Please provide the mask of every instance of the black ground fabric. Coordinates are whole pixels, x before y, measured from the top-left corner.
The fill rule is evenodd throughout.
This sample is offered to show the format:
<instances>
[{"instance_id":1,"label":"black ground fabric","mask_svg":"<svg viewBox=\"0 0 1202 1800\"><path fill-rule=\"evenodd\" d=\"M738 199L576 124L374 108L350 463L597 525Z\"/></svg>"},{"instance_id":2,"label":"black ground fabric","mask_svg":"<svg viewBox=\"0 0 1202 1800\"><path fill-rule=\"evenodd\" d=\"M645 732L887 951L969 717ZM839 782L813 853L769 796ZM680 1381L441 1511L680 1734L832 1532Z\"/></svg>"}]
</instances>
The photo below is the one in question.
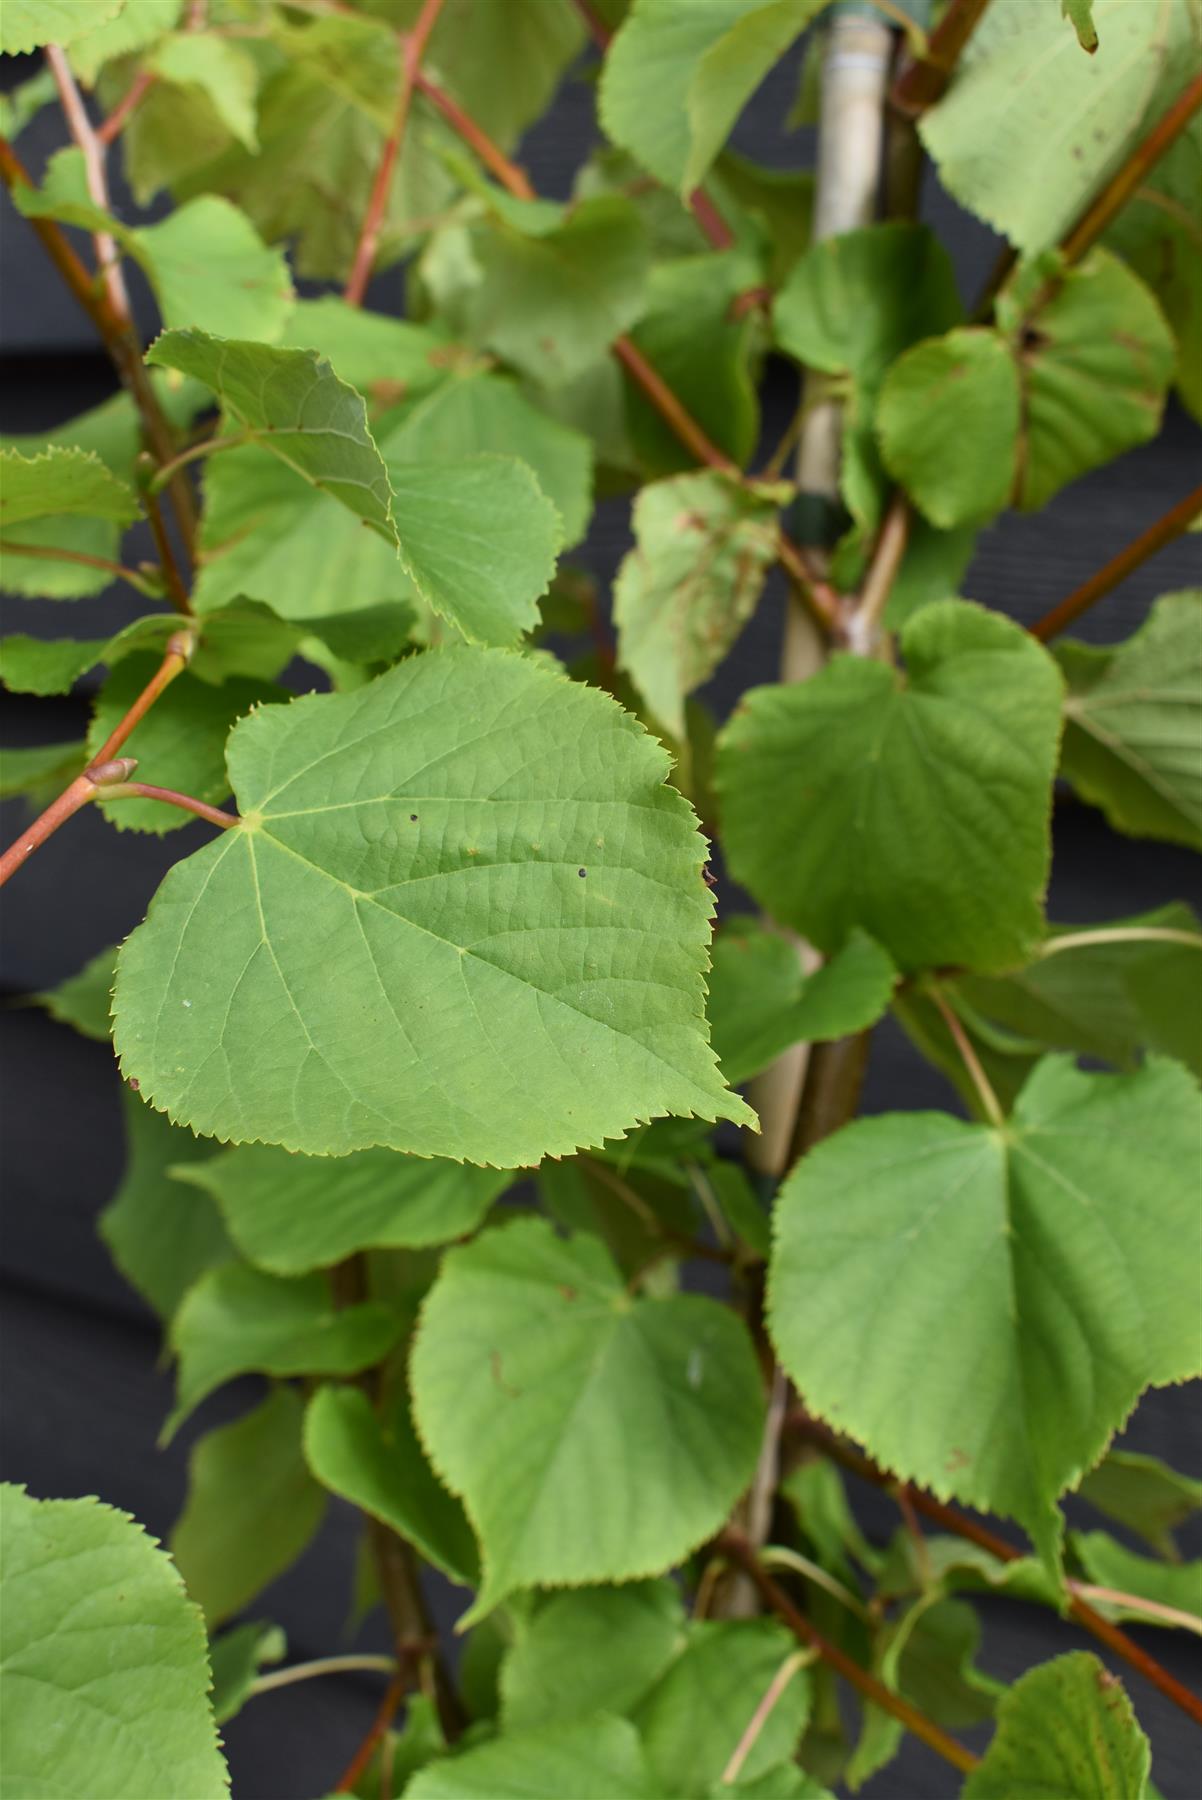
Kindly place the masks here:
<instances>
[{"instance_id":1,"label":"black ground fabric","mask_svg":"<svg viewBox=\"0 0 1202 1800\"><path fill-rule=\"evenodd\" d=\"M48 843L6 892L0 958L0 1042L4 1113L0 1277L3 1378L0 1388L0 1474L45 1498L98 1494L165 1538L182 1504L188 1446L214 1423L243 1411L255 1385L242 1383L204 1405L165 1452L155 1444L172 1392L153 1319L111 1265L94 1224L118 1180L122 1154L118 1076L108 1047L81 1039L28 1002L137 923L166 868L208 836L202 825L160 838L115 833L91 808ZM1034 620L1139 533L1200 478L1202 437L1175 405L1158 440L1069 487L1038 517L1007 516L983 535L962 591L1027 623ZM5 201L0 430L42 430L102 399L113 387L110 371L28 231ZM256 1702L224 1729L236 1800L301 1800L327 1792L375 1715L379 1682L347 1675L283 1689ZM1182 850L1115 837L1098 813L1065 796L1057 800L1050 916L1080 924L1136 913L1179 897L1200 904L1197 861ZM285 1627L291 1660L385 1643L381 1621L350 1629L357 1516L332 1502L324 1528L298 1563L258 1599L251 1613ZM1039 1609L983 1600L983 1667L1007 1681L1051 1655L1094 1645L1085 1634ZM1131 634L1156 595L1202 581L1202 537L1181 538L1089 614L1075 635L1107 643ZM1202 1763L1197 1730L1160 1694L1125 1669L1122 1674L1153 1748L1153 1778L1165 1800L1193 1800ZM865 1098L868 1112L955 1105L946 1083L888 1022L876 1033ZM524 148L523 158L540 190L563 195L593 133L588 89L570 82ZM1202 1416L1196 1387L1153 1392L1139 1407L1122 1442L1202 1476ZM724 717L742 688L775 679L784 594L773 587L705 698ZM81 738L86 724L87 681L71 697L51 701L6 695L0 741L7 747ZM792 76L778 69L739 129L737 147L766 162L791 163L813 154L809 133L780 137ZM868 1800L952 1800L960 1779L911 1738L898 1758L861 1790ZM994 259L996 245L981 225L959 214L929 180L923 213L950 246L965 293L975 293ZM603 502L585 544L572 555L606 590L630 541L628 502ZM1202 1683L1202 1642L1133 1626L1130 1631L1187 1684ZM795 405L794 377L775 363L765 373L765 442L774 442ZM86 604L88 635L100 636L136 615L136 598L112 590ZM55 635L64 622L29 603L11 602L5 629ZM884 1536L893 1517L881 1495L851 1483L865 1530ZM402 281L392 270L372 284L371 304L397 309ZM35 168L53 143L39 120L20 146ZM447 1633L458 1608L449 1588L431 1594ZM17 834L25 815L17 803L3 807L3 842ZM1202 1523L1181 1534L1186 1556L1202 1555ZM739 896L723 886L718 901L734 910Z\"/></svg>"}]
</instances>

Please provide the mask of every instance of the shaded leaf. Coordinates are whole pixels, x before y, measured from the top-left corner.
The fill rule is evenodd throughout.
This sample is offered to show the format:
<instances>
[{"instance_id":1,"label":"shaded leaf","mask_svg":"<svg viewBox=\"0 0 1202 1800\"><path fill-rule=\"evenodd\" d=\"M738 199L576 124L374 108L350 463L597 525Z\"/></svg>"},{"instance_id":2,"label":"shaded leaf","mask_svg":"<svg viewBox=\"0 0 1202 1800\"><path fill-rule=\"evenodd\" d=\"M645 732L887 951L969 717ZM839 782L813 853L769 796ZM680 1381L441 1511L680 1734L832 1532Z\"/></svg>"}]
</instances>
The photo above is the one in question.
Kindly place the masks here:
<instances>
[{"instance_id":1,"label":"shaded leaf","mask_svg":"<svg viewBox=\"0 0 1202 1800\"><path fill-rule=\"evenodd\" d=\"M414 656L360 690L260 710L231 733L227 756L244 823L173 869L118 962L118 1051L148 1099L198 1130L238 1141L261 1139L322 1155L376 1145L514 1167L615 1135L658 1111L745 1119L744 1106L723 1088L705 1038L702 985L710 903L699 874L704 848L686 803L664 783L666 755L603 694L569 682L527 658L467 649Z\"/></svg>"},{"instance_id":2,"label":"shaded leaf","mask_svg":"<svg viewBox=\"0 0 1202 1800\"><path fill-rule=\"evenodd\" d=\"M219 1724L236 1715L250 1696L251 1688L263 1664L281 1661L286 1653L286 1640L281 1628L264 1623L252 1622L234 1628L210 1640L209 1653L212 1670L212 1703L215 1720Z\"/></svg>"},{"instance_id":3,"label":"shaded leaf","mask_svg":"<svg viewBox=\"0 0 1202 1800\"><path fill-rule=\"evenodd\" d=\"M746 1328L733 1314L710 1300L680 1295L654 1300L632 1299L605 1249L589 1236L560 1241L546 1221L527 1219L493 1230L466 1247L449 1251L425 1305L410 1363L416 1423L438 1473L463 1498L480 1540L485 1579L472 1614L480 1617L516 1587L632 1579L666 1570L716 1529L754 1471L763 1412L759 1376ZM637 1443L637 1456L618 1452Z\"/></svg>"},{"instance_id":4,"label":"shaded leaf","mask_svg":"<svg viewBox=\"0 0 1202 1800\"><path fill-rule=\"evenodd\" d=\"M1069 685L1061 771L1083 798L1101 807L1112 827L1131 836L1158 838L1202 850L1202 590L1190 590L1160 597L1141 629L1122 645L1101 648L1063 640L1054 650Z\"/></svg>"},{"instance_id":5,"label":"shaded leaf","mask_svg":"<svg viewBox=\"0 0 1202 1800\"><path fill-rule=\"evenodd\" d=\"M80 971L51 990L37 995L39 1002L52 1017L90 1038L107 1043L110 1036L110 1011L117 947L109 946L97 953Z\"/></svg>"},{"instance_id":6,"label":"shaded leaf","mask_svg":"<svg viewBox=\"0 0 1202 1800\"><path fill-rule=\"evenodd\" d=\"M297 1156L265 1144L245 1144L178 1171L178 1176L203 1188L215 1199L237 1247L250 1262L276 1275L295 1275L331 1265L360 1250L375 1247L420 1247L443 1243L474 1230L511 1179L510 1173L379 1150L367 1150L336 1158Z\"/></svg>"},{"instance_id":7,"label":"shaded leaf","mask_svg":"<svg viewBox=\"0 0 1202 1800\"><path fill-rule=\"evenodd\" d=\"M6 1786L15 1794L85 1793L96 1800L126 1800L133 1792L225 1796L230 1788L208 1699L209 1673L203 1624L170 1560L128 1515L93 1500L35 1500L20 1487L0 1486L3 1601L0 1655Z\"/></svg>"},{"instance_id":8,"label":"shaded leaf","mask_svg":"<svg viewBox=\"0 0 1202 1800\"><path fill-rule=\"evenodd\" d=\"M1104 1531L1072 1534L1071 1545L1091 1584L1151 1603L1146 1610L1098 1594L1089 1597L1108 1617L1175 1629L1190 1628L1202 1636L1202 1560L1170 1562L1144 1556L1127 1549ZM1169 1618L1155 1610L1162 1607L1185 1617Z\"/></svg>"},{"instance_id":9,"label":"shaded leaf","mask_svg":"<svg viewBox=\"0 0 1202 1800\"><path fill-rule=\"evenodd\" d=\"M1145 1387L1185 1379L1198 1361L1195 1280L1199 1224L1193 1175L1200 1120L1196 1085L1179 1066L1159 1060L1130 1076L1083 1075L1066 1058L1050 1057L1036 1068L1004 1129L970 1125L940 1114L893 1115L852 1124L802 1160L782 1191L770 1285L770 1327L779 1355L810 1409L859 1438L886 1467L969 1505L1018 1518L1049 1560L1057 1553L1059 1522L1055 1501L1098 1457ZM1144 1200L1136 1213L1128 1202L1136 1184Z\"/></svg>"},{"instance_id":10,"label":"shaded leaf","mask_svg":"<svg viewBox=\"0 0 1202 1800\"><path fill-rule=\"evenodd\" d=\"M916 345L893 364L883 383L877 413L879 441L885 465L933 525L946 529L983 523L1005 507L1011 495L1021 414L1022 392L1017 365L1009 347L996 333L981 327L964 327Z\"/></svg>"},{"instance_id":11,"label":"shaded leaf","mask_svg":"<svg viewBox=\"0 0 1202 1800\"><path fill-rule=\"evenodd\" d=\"M0 799L24 798L33 812L38 812L60 793L83 767L87 759L85 745L80 742L22 747L5 747L0 753Z\"/></svg>"},{"instance_id":12,"label":"shaded leaf","mask_svg":"<svg viewBox=\"0 0 1202 1800\"><path fill-rule=\"evenodd\" d=\"M1080 1496L1105 1515L1140 1535L1158 1554L1172 1558L1177 1554L1172 1532L1202 1507L1202 1482L1180 1473L1153 1456L1114 1448L1084 1478L1079 1489Z\"/></svg>"},{"instance_id":13,"label":"shaded leaf","mask_svg":"<svg viewBox=\"0 0 1202 1800\"><path fill-rule=\"evenodd\" d=\"M1194 200L1202 183L1202 121L1196 118L1143 178L1106 233L1104 243L1120 255L1152 289L1177 341L1177 383L1182 398L1196 418L1202 417L1202 230Z\"/></svg>"},{"instance_id":14,"label":"shaded leaf","mask_svg":"<svg viewBox=\"0 0 1202 1800\"><path fill-rule=\"evenodd\" d=\"M15 633L0 639L0 678L11 691L44 696L67 693L81 676L102 663L112 666L124 656L149 644L164 647L178 623L178 615L162 613L134 621L109 638L96 640L63 639L55 640ZM146 667L145 659L139 659L139 669Z\"/></svg>"},{"instance_id":15,"label":"shaded leaf","mask_svg":"<svg viewBox=\"0 0 1202 1800\"><path fill-rule=\"evenodd\" d=\"M709 986L709 1007L714 1047L727 1082L738 1085L763 1070L794 1043L842 1037L873 1025L886 1009L898 975L890 958L866 933L854 929L843 947L809 975L803 973L795 945L751 916L729 918L716 935Z\"/></svg>"},{"instance_id":16,"label":"shaded leaf","mask_svg":"<svg viewBox=\"0 0 1202 1800\"><path fill-rule=\"evenodd\" d=\"M546 1595L518 1628L516 1639L501 1665L500 1689L506 1729L523 1729L607 1712L625 1714L641 1699L682 1646L685 1618L679 1592L667 1579L613 1587L585 1588Z\"/></svg>"},{"instance_id":17,"label":"shaded leaf","mask_svg":"<svg viewBox=\"0 0 1202 1800\"><path fill-rule=\"evenodd\" d=\"M205 1273L189 1290L170 1324L169 1343L178 1360L177 1401L163 1431L168 1438L209 1393L240 1374L257 1373L279 1376L354 1373L381 1360L398 1336L402 1321L388 1306L369 1301L338 1309L321 1274L284 1281L232 1261Z\"/></svg>"},{"instance_id":18,"label":"shaded leaf","mask_svg":"<svg viewBox=\"0 0 1202 1800\"><path fill-rule=\"evenodd\" d=\"M402 1387L395 1392L382 1417L377 1417L365 1392L348 1386L322 1386L309 1402L304 1422L304 1453L310 1469L323 1486L392 1528L453 1580L468 1587L479 1581L479 1560L475 1540L460 1502L441 1485L431 1470L412 1426L407 1396Z\"/></svg>"},{"instance_id":19,"label":"shaded leaf","mask_svg":"<svg viewBox=\"0 0 1202 1800\"><path fill-rule=\"evenodd\" d=\"M250 1412L200 1438L189 1453L187 1498L170 1537L170 1550L191 1597L201 1607L210 1628L241 1609L298 1558L317 1531L325 1508L324 1496L310 1475L301 1450L302 1401L291 1389L280 1386Z\"/></svg>"},{"instance_id":20,"label":"shaded leaf","mask_svg":"<svg viewBox=\"0 0 1202 1800\"><path fill-rule=\"evenodd\" d=\"M587 1719L505 1734L427 1765L414 1776L405 1790L406 1800L500 1800L503 1795L522 1800L594 1800L602 1792L608 1800L658 1800L659 1789L649 1773L637 1735L628 1721L599 1714Z\"/></svg>"}]
</instances>

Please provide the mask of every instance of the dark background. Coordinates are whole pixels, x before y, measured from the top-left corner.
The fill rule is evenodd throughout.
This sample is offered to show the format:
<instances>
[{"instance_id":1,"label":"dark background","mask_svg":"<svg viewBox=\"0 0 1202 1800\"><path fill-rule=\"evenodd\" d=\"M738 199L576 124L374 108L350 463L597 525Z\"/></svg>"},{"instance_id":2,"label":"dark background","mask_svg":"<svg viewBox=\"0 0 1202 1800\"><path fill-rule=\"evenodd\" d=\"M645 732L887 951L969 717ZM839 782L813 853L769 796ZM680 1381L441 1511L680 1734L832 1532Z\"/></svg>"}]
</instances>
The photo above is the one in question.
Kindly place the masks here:
<instances>
[{"instance_id":1,"label":"dark background","mask_svg":"<svg viewBox=\"0 0 1202 1800\"><path fill-rule=\"evenodd\" d=\"M5 1111L0 1259L4 1376L0 1396L0 1472L40 1496L100 1495L165 1538L182 1505L188 1447L204 1430L244 1409L253 1388L246 1382L209 1402L166 1452L154 1443L172 1394L154 1319L112 1268L94 1220L118 1184L122 1158L118 1076L108 1048L80 1038L27 1003L133 928L167 867L208 835L201 825L160 839L129 833L120 838L90 809L46 845L7 891L0 955L0 1037ZM1199 478L1199 430L1171 403L1160 439L1069 487L1038 517L1007 516L982 535L963 592L1030 623L1145 528ZM44 430L102 400L115 386L109 366L26 226L4 202L1 430ZM378 1704L379 1678L337 1676L267 1694L224 1729L237 1800L300 1800L326 1792L347 1762ZM1182 850L1115 837L1097 812L1069 801L1057 805L1050 916L1064 922L1104 921L1184 896L1198 902L1198 862ZM378 1618L351 1640L346 1630L356 1537L355 1514L336 1501L311 1549L250 1610L285 1626L290 1660L387 1643ZM984 1599L982 1665L1005 1680L1048 1656L1095 1643L1075 1628L1038 1609ZM563 197L594 136L589 88L571 80L520 152L539 191ZM1117 1663L1153 1747L1153 1777L1166 1800L1198 1794L1202 1738L1169 1701ZM1087 616L1077 634L1103 643L1128 636L1156 595L1202 579L1202 544L1180 539ZM865 1103L869 1111L957 1106L951 1089L887 1022L875 1035ZM1202 1476L1202 1424L1195 1386L1151 1393L1138 1409L1122 1441ZM811 133L781 133L798 79L793 59L767 81L738 130L736 146L765 162L792 167L812 160ZM772 588L708 696L721 715L744 687L775 678L784 596ZM142 610L135 596L113 589L60 615L52 603L8 602L5 629L99 637ZM950 247L966 298L978 293L998 251L991 234L955 208L928 174L922 210ZM63 700L4 697L4 745L82 738L93 677ZM910 1738L899 1758L862 1790L872 1800L952 1800L960 1778ZM607 587L629 540L627 501L603 502L585 544L572 556ZM1164 1631L1131 1633L1191 1686L1202 1682L1202 1644ZM765 444L774 443L796 403L795 376L771 363L765 379ZM891 1502L851 1483L865 1528L883 1539L897 1520ZM61 138L45 113L18 146L35 173ZM373 284L371 304L399 311L402 279L392 270ZM432 1592L444 1623L462 1609L456 1589ZM20 830L25 812L17 803L3 808L3 843ZM1182 1534L1185 1554L1202 1555L1202 1527Z\"/></svg>"}]
</instances>

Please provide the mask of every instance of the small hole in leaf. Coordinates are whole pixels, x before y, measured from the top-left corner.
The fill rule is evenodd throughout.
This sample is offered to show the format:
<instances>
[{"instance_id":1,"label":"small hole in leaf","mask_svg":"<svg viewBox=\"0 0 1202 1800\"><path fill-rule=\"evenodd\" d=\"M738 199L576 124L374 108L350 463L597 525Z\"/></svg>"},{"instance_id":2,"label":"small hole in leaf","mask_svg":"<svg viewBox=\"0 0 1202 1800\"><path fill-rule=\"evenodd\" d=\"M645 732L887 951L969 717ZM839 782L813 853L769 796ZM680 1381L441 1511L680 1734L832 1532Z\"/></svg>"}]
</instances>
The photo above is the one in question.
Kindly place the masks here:
<instances>
[{"instance_id":1,"label":"small hole in leaf","mask_svg":"<svg viewBox=\"0 0 1202 1800\"><path fill-rule=\"evenodd\" d=\"M582 879L586 877L586 869L581 867L578 871L578 876Z\"/></svg>"}]
</instances>

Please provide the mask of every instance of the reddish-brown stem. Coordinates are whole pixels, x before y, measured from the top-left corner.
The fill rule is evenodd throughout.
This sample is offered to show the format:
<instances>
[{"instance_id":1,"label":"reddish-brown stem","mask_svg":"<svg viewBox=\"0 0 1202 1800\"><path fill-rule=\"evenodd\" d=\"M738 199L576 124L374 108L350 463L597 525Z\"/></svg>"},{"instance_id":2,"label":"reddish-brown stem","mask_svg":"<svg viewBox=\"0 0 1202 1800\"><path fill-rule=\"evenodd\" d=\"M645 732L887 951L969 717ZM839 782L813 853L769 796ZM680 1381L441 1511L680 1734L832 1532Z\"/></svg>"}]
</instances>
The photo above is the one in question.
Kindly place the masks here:
<instances>
[{"instance_id":1,"label":"reddish-brown stem","mask_svg":"<svg viewBox=\"0 0 1202 1800\"><path fill-rule=\"evenodd\" d=\"M528 200L537 197L525 173L504 154L498 146L457 102L423 71L419 70L415 79L416 88L427 98L506 189L518 198Z\"/></svg>"},{"instance_id":2,"label":"reddish-brown stem","mask_svg":"<svg viewBox=\"0 0 1202 1800\"><path fill-rule=\"evenodd\" d=\"M372 1723L346 1769L334 1788L335 1793L352 1793L368 1768L378 1745L389 1728L408 1686L407 1676L400 1672L390 1683L375 1717Z\"/></svg>"},{"instance_id":3,"label":"reddish-brown stem","mask_svg":"<svg viewBox=\"0 0 1202 1800\"><path fill-rule=\"evenodd\" d=\"M191 603L166 530L158 500L148 483L142 483L141 496L157 549L169 597L182 616L192 617Z\"/></svg>"},{"instance_id":4,"label":"reddish-brown stem","mask_svg":"<svg viewBox=\"0 0 1202 1800\"><path fill-rule=\"evenodd\" d=\"M373 269L394 171L403 143L411 110L416 78L431 35L445 0L425 0L411 33L400 39L401 72L393 128L385 143L363 220L350 275L344 291L344 298L350 305L361 305Z\"/></svg>"},{"instance_id":5,"label":"reddish-brown stem","mask_svg":"<svg viewBox=\"0 0 1202 1800\"><path fill-rule=\"evenodd\" d=\"M613 353L685 447L702 463L710 467L738 477L740 473L735 464L712 442L699 424L692 417L634 343L625 335L614 340Z\"/></svg>"},{"instance_id":6,"label":"reddish-brown stem","mask_svg":"<svg viewBox=\"0 0 1202 1800\"><path fill-rule=\"evenodd\" d=\"M96 138L101 145L107 147L117 138L157 78L156 73L148 69L141 69L122 99L96 128Z\"/></svg>"},{"instance_id":7,"label":"reddish-brown stem","mask_svg":"<svg viewBox=\"0 0 1202 1800\"><path fill-rule=\"evenodd\" d=\"M103 341L124 386L128 389L140 416L147 443L159 465L169 462L176 452L172 431L160 408L129 319L115 311L110 293L93 278L68 242L60 227L50 219L34 218L28 221L72 294L92 322ZM171 483L172 502L188 554L192 556L196 529L195 497L184 476ZM0 137L0 179L10 191L19 185L34 187L28 172L5 138Z\"/></svg>"},{"instance_id":8,"label":"reddish-brown stem","mask_svg":"<svg viewBox=\"0 0 1202 1800\"><path fill-rule=\"evenodd\" d=\"M1191 1718L1202 1726L1202 1702L1126 1633L1098 1612L1079 1594L1073 1591L1075 1584L1069 1580L1070 1612L1077 1622L1155 1686ZM1016 1562L1024 1554L978 1521L961 1514L921 1489L908 1484L906 1492L914 1510L949 1532L977 1545L1002 1563ZM896 1479L861 1452L804 1412L790 1416L790 1426L851 1472L878 1487L893 1490Z\"/></svg>"},{"instance_id":9,"label":"reddish-brown stem","mask_svg":"<svg viewBox=\"0 0 1202 1800\"><path fill-rule=\"evenodd\" d=\"M133 586L146 596L149 584L141 574L123 565L92 554L51 546L20 543L8 540L0 540L0 553L73 563L103 570Z\"/></svg>"},{"instance_id":10,"label":"reddish-brown stem","mask_svg":"<svg viewBox=\"0 0 1202 1800\"><path fill-rule=\"evenodd\" d=\"M1069 264L1077 262L1103 233L1149 171L1161 158L1189 123L1202 104L1202 74L1198 74L1148 134L1132 151L1124 163L1089 204L1060 246Z\"/></svg>"},{"instance_id":11,"label":"reddish-brown stem","mask_svg":"<svg viewBox=\"0 0 1202 1800\"><path fill-rule=\"evenodd\" d=\"M980 1760L902 1696L892 1691L833 1643L827 1640L794 1604L782 1587L770 1576L744 1534L728 1527L715 1540L715 1549L747 1574L766 1603L801 1642L813 1648L824 1660L868 1700L899 1721L933 1751L961 1771L968 1774Z\"/></svg>"},{"instance_id":12,"label":"reddish-brown stem","mask_svg":"<svg viewBox=\"0 0 1202 1800\"><path fill-rule=\"evenodd\" d=\"M813 570L802 548L782 532L778 549L778 558L782 566L791 577L802 599L812 614L828 634L834 635L840 631L842 607L840 596L832 586Z\"/></svg>"},{"instance_id":13,"label":"reddish-brown stem","mask_svg":"<svg viewBox=\"0 0 1202 1800\"><path fill-rule=\"evenodd\" d=\"M190 632L175 632L168 644L161 666L85 769L18 838L0 858L0 886L4 885L40 846L85 804L92 799L101 783L111 784L128 776L136 765L133 759L121 759L117 766L112 766L114 756L161 693L186 665L192 653L193 641Z\"/></svg>"},{"instance_id":14,"label":"reddish-brown stem","mask_svg":"<svg viewBox=\"0 0 1202 1800\"><path fill-rule=\"evenodd\" d=\"M189 812L211 824L227 829L239 825L239 820L236 816L196 798L173 790L146 783L130 781L114 784L106 789L106 798L141 798L157 800Z\"/></svg>"},{"instance_id":15,"label":"reddish-brown stem","mask_svg":"<svg viewBox=\"0 0 1202 1800\"><path fill-rule=\"evenodd\" d=\"M926 56L906 63L893 87L890 98L892 106L905 116L918 117L944 93L964 48L989 4L989 0L950 0L950 4L929 40Z\"/></svg>"},{"instance_id":16,"label":"reddish-brown stem","mask_svg":"<svg viewBox=\"0 0 1202 1800\"><path fill-rule=\"evenodd\" d=\"M1126 579L1131 572L1185 532L1202 510L1202 484L1178 502L1158 521L1031 627L1032 635L1045 643L1075 622L1082 614Z\"/></svg>"}]
</instances>

